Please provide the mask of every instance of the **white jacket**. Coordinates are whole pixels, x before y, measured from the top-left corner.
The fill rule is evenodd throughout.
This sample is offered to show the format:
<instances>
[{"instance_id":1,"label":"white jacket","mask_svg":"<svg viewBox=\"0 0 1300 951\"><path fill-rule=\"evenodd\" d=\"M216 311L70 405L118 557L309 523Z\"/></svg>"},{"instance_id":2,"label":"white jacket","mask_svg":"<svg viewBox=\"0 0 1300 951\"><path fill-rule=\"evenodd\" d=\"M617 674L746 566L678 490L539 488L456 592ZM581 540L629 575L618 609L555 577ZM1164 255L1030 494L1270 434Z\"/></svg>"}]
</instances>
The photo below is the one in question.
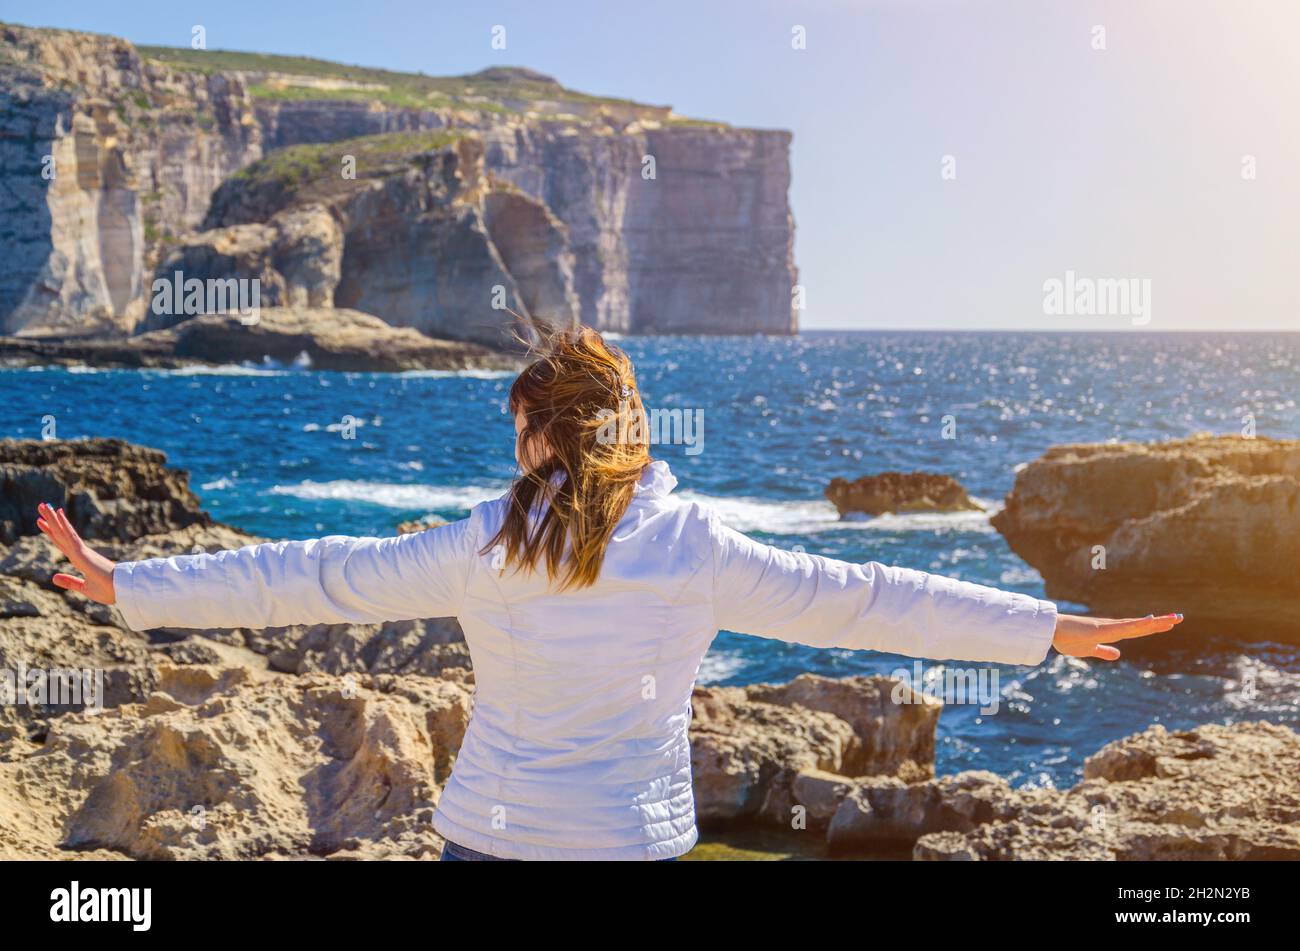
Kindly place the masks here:
<instances>
[{"instance_id":1,"label":"white jacket","mask_svg":"<svg viewBox=\"0 0 1300 951\"><path fill-rule=\"evenodd\" d=\"M599 579L589 588L557 593L548 589L544 570L531 575L498 569L500 552L481 553L504 519L505 498L479 504L465 520L418 533L382 539L333 536L313 541L268 543L231 551L118 564L113 574L118 604L129 627L244 628L458 616L470 648L476 684L474 712L434 819L437 832L460 845L507 859L661 859L686 853L696 841L688 731L691 693L701 660L719 628L823 647L869 649L917 657L1035 665L1045 658L1055 630L1056 606L1030 597L875 563L859 565L768 547L722 525L712 510L671 497L676 481L663 461L649 465L609 544Z\"/></svg>"}]
</instances>

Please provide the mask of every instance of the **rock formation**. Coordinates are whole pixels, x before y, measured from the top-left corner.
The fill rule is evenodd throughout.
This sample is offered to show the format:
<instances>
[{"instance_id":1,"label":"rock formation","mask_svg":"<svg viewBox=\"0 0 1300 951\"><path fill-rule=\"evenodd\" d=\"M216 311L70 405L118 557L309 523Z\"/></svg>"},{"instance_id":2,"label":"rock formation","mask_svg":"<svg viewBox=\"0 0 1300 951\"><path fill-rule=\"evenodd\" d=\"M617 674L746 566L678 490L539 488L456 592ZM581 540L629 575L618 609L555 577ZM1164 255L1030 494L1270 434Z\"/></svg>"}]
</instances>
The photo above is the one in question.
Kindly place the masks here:
<instances>
[{"instance_id":1,"label":"rock formation","mask_svg":"<svg viewBox=\"0 0 1300 951\"><path fill-rule=\"evenodd\" d=\"M37 536L35 505L43 501L65 509L72 526L87 539L124 540L212 523L188 485L188 473L168 467L164 453L116 439L99 439L80 441L45 441L0 439L0 543L14 544L20 536Z\"/></svg>"},{"instance_id":2,"label":"rock formation","mask_svg":"<svg viewBox=\"0 0 1300 951\"><path fill-rule=\"evenodd\" d=\"M156 329L169 320L150 311L154 280L180 272L201 279L258 278L271 306L337 305L436 334L496 343L486 327L501 324L502 306L563 321L575 315L600 329L628 332L792 332L793 227L788 204L790 135L680 119L670 109L580 94L528 70L496 69L465 77L427 77L291 58L203 50L139 48L117 38L0 25L0 179L0 216L6 221L0 265L0 334L66 337ZM407 148L375 162L392 141L434 136L459 140L420 163ZM293 186L291 204L277 200L276 186ZM341 160L356 159L356 178L348 178Z\"/></svg>"},{"instance_id":3,"label":"rock formation","mask_svg":"<svg viewBox=\"0 0 1300 951\"><path fill-rule=\"evenodd\" d=\"M1300 440L1199 436L1157 444L1060 445L1020 470L1004 509L991 520L1012 549L1043 574L1048 597L1084 603L1099 616L1120 616L1177 611L1186 615L1180 633L1219 633L1300 641L1300 613L1295 609L1300 588Z\"/></svg>"},{"instance_id":4,"label":"rock formation","mask_svg":"<svg viewBox=\"0 0 1300 951\"><path fill-rule=\"evenodd\" d=\"M0 338L0 366L46 365L50 364L125 367L174 368L196 364L271 363L319 369L358 372L392 372L412 370L519 369L518 358L477 344L429 337L411 328L396 328L371 315L348 309L328 307L264 308L247 318L217 313L191 318L170 327L126 338L59 340L44 338Z\"/></svg>"},{"instance_id":5,"label":"rock formation","mask_svg":"<svg viewBox=\"0 0 1300 951\"><path fill-rule=\"evenodd\" d=\"M884 677L856 677L837 680L805 674L784 685L759 684L741 688L697 688L693 700L692 756L697 814L703 826L741 820L760 821L790 829L795 806L813 807L795 788L800 776L811 773L831 775L847 786L858 775L891 775L913 780L933 775L934 733L942 703L906 690L909 703L897 704L890 697L896 682Z\"/></svg>"},{"instance_id":6,"label":"rock formation","mask_svg":"<svg viewBox=\"0 0 1300 951\"><path fill-rule=\"evenodd\" d=\"M841 517L855 513L875 516L897 512L935 512L980 511L981 507L971 500L965 490L957 481L946 475L921 472L886 472L875 475L863 476L851 482L841 478L832 479L825 491L825 497L835 505Z\"/></svg>"},{"instance_id":7,"label":"rock formation","mask_svg":"<svg viewBox=\"0 0 1300 951\"><path fill-rule=\"evenodd\" d=\"M1111 743L1086 761L1083 781L1067 792L1045 791L1006 793L993 783L989 821L921 836L913 854L918 859L996 860L1054 859L1155 860L1300 860L1300 735L1287 727L1259 722L1228 726L1208 725L1171 733L1157 724L1143 733Z\"/></svg>"},{"instance_id":8,"label":"rock formation","mask_svg":"<svg viewBox=\"0 0 1300 951\"><path fill-rule=\"evenodd\" d=\"M41 498L62 505L92 544L117 560L236 547L261 540L211 520L162 453L114 440L45 442L0 440L0 530L0 693L17 670L98 670L104 678L99 702L0 703L0 858L191 859L300 858L434 858L442 847L430 821L472 710L473 672L454 619L246 631L128 631L116 611L50 585L62 559L36 531L28 512ZM881 854L909 848L920 859L1113 858L1300 858L1300 736L1288 728L1253 722L1167 733L1162 726L1109 745L1087 761L1084 780L1071 791L1015 789L989 772L934 776L935 731L942 704L885 677L827 678L804 674L787 684L696 689L693 701L692 758L701 826L722 833L757 827L824 841L835 854Z\"/></svg>"},{"instance_id":9,"label":"rock formation","mask_svg":"<svg viewBox=\"0 0 1300 951\"><path fill-rule=\"evenodd\" d=\"M127 331L144 315L146 280L163 245L202 222L212 192L228 175L262 155L261 133L245 85L238 75L174 71L143 60L126 40L97 35L0 25L0 218L4 223L0 271L0 331L7 333L84 334L91 331Z\"/></svg>"}]
</instances>

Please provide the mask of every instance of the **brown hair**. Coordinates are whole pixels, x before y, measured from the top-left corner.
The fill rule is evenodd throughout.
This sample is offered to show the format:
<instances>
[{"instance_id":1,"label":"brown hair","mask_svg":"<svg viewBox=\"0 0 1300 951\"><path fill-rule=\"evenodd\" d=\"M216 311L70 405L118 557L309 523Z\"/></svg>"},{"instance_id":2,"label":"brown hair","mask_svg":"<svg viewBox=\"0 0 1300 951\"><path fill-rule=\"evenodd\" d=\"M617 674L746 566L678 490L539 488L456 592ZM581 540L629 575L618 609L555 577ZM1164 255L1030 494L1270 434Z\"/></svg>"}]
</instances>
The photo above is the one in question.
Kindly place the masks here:
<instances>
[{"instance_id":1,"label":"brown hair","mask_svg":"<svg viewBox=\"0 0 1300 951\"><path fill-rule=\"evenodd\" d=\"M526 419L519 436L518 454L523 465L509 492L509 506L504 523L482 553L503 545L506 563L532 572L544 558L547 575L562 589L588 586L596 582L612 532L628 508L642 470L651 460L646 439L638 438L609 438L611 420L644 413L630 358L588 327L547 332L532 349L539 355L517 378L509 391L509 411Z\"/></svg>"}]
</instances>

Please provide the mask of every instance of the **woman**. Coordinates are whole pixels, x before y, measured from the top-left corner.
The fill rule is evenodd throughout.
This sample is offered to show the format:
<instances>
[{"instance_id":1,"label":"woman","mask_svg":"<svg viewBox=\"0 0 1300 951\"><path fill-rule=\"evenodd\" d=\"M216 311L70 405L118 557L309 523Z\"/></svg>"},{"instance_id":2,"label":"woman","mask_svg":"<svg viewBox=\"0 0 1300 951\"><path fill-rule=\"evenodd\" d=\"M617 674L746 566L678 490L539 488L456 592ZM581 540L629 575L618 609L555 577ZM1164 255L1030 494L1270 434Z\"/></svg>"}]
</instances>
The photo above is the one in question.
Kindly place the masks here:
<instances>
[{"instance_id":1,"label":"woman","mask_svg":"<svg viewBox=\"0 0 1300 951\"><path fill-rule=\"evenodd\" d=\"M465 631L477 683L473 715L436 813L435 829L449 841L444 858L553 859L667 859L686 853L696 841L688 735L691 693L701 659L719 628L816 646L875 650L918 657L1026 665L1042 663L1051 647L1071 656L1116 660L1113 642L1170 630L1182 616L1112 621L1060 615L1049 601L875 563L852 564L763 545L721 524L715 512L672 496L676 481L663 461L651 461L645 440L610 437L637 428L609 425L616 414L644 412L629 359L589 329L559 333L510 388L519 475L504 497L477 505L464 521L385 540L341 537L263 544L232 551L115 564L82 543L61 509L41 505L38 525L84 577L57 573L54 583L120 609L130 627L246 628L458 616Z\"/></svg>"}]
</instances>

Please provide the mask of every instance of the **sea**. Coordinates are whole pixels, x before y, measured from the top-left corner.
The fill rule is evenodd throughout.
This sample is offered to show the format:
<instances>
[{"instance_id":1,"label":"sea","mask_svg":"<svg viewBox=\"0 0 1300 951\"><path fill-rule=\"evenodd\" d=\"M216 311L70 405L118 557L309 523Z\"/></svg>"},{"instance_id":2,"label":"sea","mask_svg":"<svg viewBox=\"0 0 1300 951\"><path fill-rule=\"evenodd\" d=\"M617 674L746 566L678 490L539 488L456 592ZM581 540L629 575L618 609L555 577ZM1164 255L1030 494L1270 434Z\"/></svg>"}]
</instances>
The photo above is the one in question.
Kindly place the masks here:
<instances>
[{"instance_id":1,"label":"sea","mask_svg":"<svg viewBox=\"0 0 1300 951\"><path fill-rule=\"evenodd\" d=\"M713 505L730 526L773 544L847 560L901 565L1043 597L1043 582L990 525L988 513L893 515L842 521L822 493L830 480L893 470L927 470L951 475L995 512L1022 466L1058 443L1168 439L1204 432L1300 438L1300 333L1214 333L826 332L787 337L628 337L615 340L633 358L646 405L702 424L697 431L668 430L652 451L676 473L680 496ZM290 367L265 364L171 370L43 368L0 370L0 437L117 437L163 449L171 464L186 469L204 506L219 520L269 538L301 538L327 534L391 534L400 521L433 513L452 520L505 490L514 471L512 424L504 406L512 376L502 372L343 373L317 371L301 360ZM1300 648L1233 632L1218 639L1170 640L1113 664L1053 656L1039 668L997 667L996 704L955 696L940 718L937 772L988 768L1018 786L1070 787L1081 778L1084 759L1105 743L1157 724L1173 729L1257 719L1300 726ZM700 667L699 683L717 685L782 682L805 672L834 676L917 671L911 659L868 652L822 650L722 631ZM921 673L940 695L943 666L926 663Z\"/></svg>"}]
</instances>

